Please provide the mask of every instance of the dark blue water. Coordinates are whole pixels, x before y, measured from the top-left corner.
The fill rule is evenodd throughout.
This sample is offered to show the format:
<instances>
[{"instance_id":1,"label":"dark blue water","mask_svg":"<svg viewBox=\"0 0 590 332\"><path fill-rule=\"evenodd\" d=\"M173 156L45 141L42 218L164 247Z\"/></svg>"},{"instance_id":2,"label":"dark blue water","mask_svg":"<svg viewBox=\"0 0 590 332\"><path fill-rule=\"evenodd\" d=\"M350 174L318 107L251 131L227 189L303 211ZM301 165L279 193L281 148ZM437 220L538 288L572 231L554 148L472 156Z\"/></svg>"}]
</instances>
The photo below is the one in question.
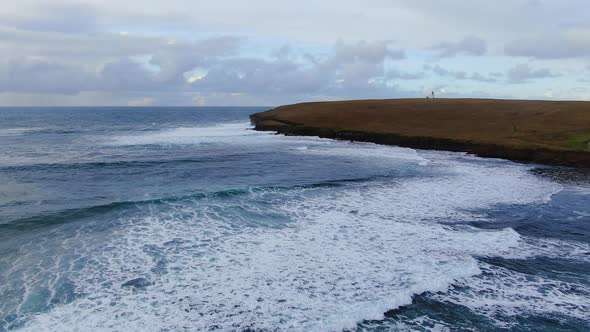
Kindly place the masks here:
<instances>
[{"instance_id":1,"label":"dark blue water","mask_svg":"<svg viewBox=\"0 0 590 332\"><path fill-rule=\"evenodd\" d=\"M0 330L53 331L199 331L203 330L326 331L336 330L501 331L584 331L590 329L590 174L585 171L520 164L456 153L428 151L301 137L289 137L251 131L247 116L264 108L0 108Z\"/></svg>"}]
</instances>

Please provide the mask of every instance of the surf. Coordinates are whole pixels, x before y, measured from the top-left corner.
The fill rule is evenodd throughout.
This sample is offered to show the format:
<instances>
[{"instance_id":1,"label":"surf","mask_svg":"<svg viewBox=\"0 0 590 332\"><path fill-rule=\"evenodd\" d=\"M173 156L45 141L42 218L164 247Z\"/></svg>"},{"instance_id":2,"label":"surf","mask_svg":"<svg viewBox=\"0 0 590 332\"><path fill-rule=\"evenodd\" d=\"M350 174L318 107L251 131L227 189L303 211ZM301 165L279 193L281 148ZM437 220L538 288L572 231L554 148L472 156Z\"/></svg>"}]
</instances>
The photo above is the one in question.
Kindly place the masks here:
<instances>
[{"instance_id":1,"label":"surf","mask_svg":"<svg viewBox=\"0 0 590 332\"><path fill-rule=\"evenodd\" d=\"M458 316L466 329L478 327L510 328L523 321L540 329L547 320L558 318L564 327L582 327L587 307L581 302L588 292L584 271L589 258L584 228L561 238L557 233L586 222L588 190L583 184L558 181L534 166L480 158L462 153L427 151L371 144L253 132L245 121L252 110L218 110L207 112L156 108L118 112L103 109L105 122L97 126L86 120L87 114L76 110L80 123L67 123L74 133L65 135L54 131L12 137L29 140L30 146L0 146L7 156L2 171L14 199L3 201L0 282L0 330L87 330L99 326L106 330L283 330L308 331L399 328L444 329ZM568 225L547 227L542 223L556 219L568 221ZM568 275L545 273L561 265ZM528 233L525 225L541 231Z\"/></svg>"}]
</instances>

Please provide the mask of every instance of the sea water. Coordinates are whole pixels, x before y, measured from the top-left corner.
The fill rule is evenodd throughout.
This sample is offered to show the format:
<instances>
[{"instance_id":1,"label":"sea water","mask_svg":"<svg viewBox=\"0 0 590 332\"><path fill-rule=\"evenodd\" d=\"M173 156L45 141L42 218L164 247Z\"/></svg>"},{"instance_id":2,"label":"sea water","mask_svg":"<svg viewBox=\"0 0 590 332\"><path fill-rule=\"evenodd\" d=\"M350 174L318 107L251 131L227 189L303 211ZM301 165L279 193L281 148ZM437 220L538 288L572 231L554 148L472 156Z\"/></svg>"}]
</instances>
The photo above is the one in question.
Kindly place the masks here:
<instances>
[{"instance_id":1,"label":"sea water","mask_svg":"<svg viewBox=\"0 0 590 332\"><path fill-rule=\"evenodd\" d=\"M304 137L289 137L253 131L247 116L266 108L0 108L0 330L35 331L401 331L506 330L531 331L590 330L590 176L572 169L518 164L504 160L484 159L461 153L431 151Z\"/></svg>"}]
</instances>

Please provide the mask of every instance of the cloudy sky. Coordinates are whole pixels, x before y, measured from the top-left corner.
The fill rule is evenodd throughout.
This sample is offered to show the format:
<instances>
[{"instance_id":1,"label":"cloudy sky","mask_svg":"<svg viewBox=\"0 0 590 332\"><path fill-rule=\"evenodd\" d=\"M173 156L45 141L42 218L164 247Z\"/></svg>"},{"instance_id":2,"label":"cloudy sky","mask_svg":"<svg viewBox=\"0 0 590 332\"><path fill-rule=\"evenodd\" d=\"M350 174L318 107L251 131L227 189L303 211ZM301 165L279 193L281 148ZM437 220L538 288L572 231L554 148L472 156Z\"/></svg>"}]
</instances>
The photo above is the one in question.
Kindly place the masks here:
<instances>
[{"instance_id":1,"label":"cloudy sky","mask_svg":"<svg viewBox=\"0 0 590 332\"><path fill-rule=\"evenodd\" d=\"M268 0L78 0L20 0L5 3L0 10L0 105L275 105L302 101L367 98L421 97L431 90L443 96L590 100L590 0L501 0L493 1L461 0L306 0L290 1Z\"/></svg>"}]
</instances>

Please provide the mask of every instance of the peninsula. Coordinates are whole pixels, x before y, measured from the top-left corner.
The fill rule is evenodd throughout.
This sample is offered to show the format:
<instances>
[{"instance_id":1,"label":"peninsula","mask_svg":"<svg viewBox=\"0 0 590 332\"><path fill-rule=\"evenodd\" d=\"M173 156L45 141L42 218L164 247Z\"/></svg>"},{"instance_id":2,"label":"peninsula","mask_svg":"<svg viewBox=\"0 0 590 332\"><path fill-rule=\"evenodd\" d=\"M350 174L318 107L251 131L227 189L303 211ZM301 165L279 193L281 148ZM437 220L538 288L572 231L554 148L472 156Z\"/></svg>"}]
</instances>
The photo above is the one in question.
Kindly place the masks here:
<instances>
[{"instance_id":1,"label":"peninsula","mask_svg":"<svg viewBox=\"0 0 590 332\"><path fill-rule=\"evenodd\" d=\"M477 99L431 99L403 99L346 101L305 103L283 106L264 112L253 114L251 118L256 130L273 131L288 135L314 136L345 140L369 142L422 149L461 151L475 154L482 157L504 158L516 161L569 166L590 167L590 102L580 101L544 101Z\"/></svg>"}]
</instances>

